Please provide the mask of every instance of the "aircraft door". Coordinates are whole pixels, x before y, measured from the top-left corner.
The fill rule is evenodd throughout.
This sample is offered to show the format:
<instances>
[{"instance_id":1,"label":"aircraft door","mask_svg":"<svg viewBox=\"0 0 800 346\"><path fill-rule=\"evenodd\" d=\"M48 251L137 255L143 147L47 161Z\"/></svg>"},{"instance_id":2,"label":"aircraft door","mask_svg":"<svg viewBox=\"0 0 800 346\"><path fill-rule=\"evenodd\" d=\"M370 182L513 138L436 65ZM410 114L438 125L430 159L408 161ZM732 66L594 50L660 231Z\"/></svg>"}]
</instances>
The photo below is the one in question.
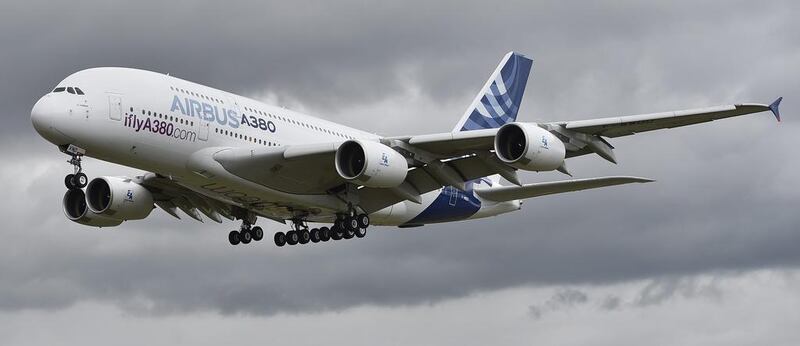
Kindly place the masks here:
<instances>
[{"instance_id":1,"label":"aircraft door","mask_svg":"<svg viewBox=\"0 0 800 346\"><path fill-rule=\"evenodd\" d=\"M206 141L208 140L209 132L209 122L201 119L197 119L198 125L198 139L203 140L201 141Z\"/></svg>"},{"instance_id":2,"label":"aircraft door","mask_svg":"<svg viewBox=\"0 0 800 346\"><path fill-rule=\"evenodd\" d=\"M449 205L452 206L456 206L458 198L458 194L459 190L454 187L450 187L450 186L446 188L449 190L450 194Z\"/></svg>"},{"instance_id":3,"label":"aircraft door","mask_svg":"<svg viewBox=\"0 0 800 346\"><path fill-rule=\"evenodd\" d=\"M109 119L118 121L122 119L122 99L120 95L110 94L108 95L109 105Z\"/></svg>"}]
</instances>

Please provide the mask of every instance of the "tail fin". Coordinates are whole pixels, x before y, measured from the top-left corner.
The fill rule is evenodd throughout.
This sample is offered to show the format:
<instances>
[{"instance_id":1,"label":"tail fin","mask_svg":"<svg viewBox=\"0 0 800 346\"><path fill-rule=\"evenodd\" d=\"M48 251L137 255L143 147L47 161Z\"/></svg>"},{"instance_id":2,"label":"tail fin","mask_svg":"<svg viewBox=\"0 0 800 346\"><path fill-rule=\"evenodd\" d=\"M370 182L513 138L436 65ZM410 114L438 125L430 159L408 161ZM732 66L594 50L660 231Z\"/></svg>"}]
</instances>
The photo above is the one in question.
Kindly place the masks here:
<instances>
[{"instance_id":1,"label":"tail fin","mask_svg":"<svg viewBox=\"0 0 800 346\"><path fill-rule=\"evenodd\" d=\"M476 97L452 132L476 130L480 129L497 128L516 119L533 61L525 56L510 51L501 61L499 65Z\"/></svg>"}]
</instances>

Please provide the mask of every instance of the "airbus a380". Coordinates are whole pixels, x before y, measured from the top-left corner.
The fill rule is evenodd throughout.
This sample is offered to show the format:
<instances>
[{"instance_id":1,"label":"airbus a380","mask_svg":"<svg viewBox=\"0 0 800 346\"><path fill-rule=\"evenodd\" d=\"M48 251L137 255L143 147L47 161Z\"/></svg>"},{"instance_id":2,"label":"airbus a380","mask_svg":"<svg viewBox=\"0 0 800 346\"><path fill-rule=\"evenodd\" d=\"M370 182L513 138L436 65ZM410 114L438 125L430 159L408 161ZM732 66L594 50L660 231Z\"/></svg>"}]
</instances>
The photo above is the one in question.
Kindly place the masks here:
<instances>
[{"instance_id":1,"label":"airbus a380","mask_svg":"<svg viewBox=\"0 0 800 346\"><path fill-rule=\"evenodd\" d=\"M291 225L291 230L274 232L276 246L303 244L364 237L370 225L409 227L489 217L520 210L524 198L623 184L652 182L644 178L621 176L522 184L516 171L558 171L568 174L565 159L593 153L616 164L611 138L660 129L677 127L770 110L780 122L779 98L771 104L738 104L680 111L585 120L542 123L516 121L533 60L513 52L506 54L451 132L385 137L159 73L127 68L93 68L71 74L35 104L30 114L33 125L39 134L69 156L75 172L66 176L63 209L68 219L87 226L108 227L148 217L156 206L179 219L179 210L195 220L241 220L241 226L227 235L231 245L245 244L263 239L264 229L255 225L259 217ZM80 164L86 156L151 172L137 177L100 176L89 181ZM309 228L309 224L321 223L331 226ZM501 187L501 177L513 184Z\"/></svg>"}]
</instances>

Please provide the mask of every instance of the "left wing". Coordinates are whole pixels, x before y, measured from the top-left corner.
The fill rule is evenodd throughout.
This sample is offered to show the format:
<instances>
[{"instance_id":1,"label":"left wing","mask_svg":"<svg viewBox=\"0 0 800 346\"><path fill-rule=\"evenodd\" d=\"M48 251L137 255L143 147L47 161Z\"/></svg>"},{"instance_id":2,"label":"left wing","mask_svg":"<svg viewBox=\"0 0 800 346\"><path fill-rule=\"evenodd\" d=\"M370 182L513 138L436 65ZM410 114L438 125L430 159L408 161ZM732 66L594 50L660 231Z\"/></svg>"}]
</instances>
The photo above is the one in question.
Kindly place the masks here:
<instances>
[{"instance_id":1,"label":"left wing","mask_svg":"<svg viewBox=\"0 0 800 346\"><path fill-rule=\"evenodd\" d=\"M550 131L565 143L567 150L567 158L591 153L595 153L615 163L611 145L602 137L618 137L654 130L679 127L760 112L769 111L780 121L779 105L783 98L779 98L770 105L749 103L667 112L585 120L543 123L537 125ZM493 150L494 140L498 128L480 130L411 136L395 137L389 139L400 141L420 149L436 157L449 157Z\"/></svg>"}]
</instances>

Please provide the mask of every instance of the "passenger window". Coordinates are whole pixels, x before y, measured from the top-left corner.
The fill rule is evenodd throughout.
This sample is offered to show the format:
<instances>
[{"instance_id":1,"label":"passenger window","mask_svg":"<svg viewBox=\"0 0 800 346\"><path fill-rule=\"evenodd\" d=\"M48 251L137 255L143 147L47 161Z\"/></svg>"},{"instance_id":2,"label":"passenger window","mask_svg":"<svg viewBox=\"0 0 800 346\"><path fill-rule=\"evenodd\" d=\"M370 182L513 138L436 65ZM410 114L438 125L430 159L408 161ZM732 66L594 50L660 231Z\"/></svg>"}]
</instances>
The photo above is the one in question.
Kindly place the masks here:
<instances>
[{"instance_id":1,"label":"passenger window","mask_svg":"<svg viewBox=\"0 0 800 346\"><path fill-rule=\"evenodd\" d=\"M67 92L71 94L75 94L75 92L73 88L71 87L67 87Z\"/></svg>"},{"instance_id":2,"label":"passenger window","mask_svg":"<svg viewBox=\"0 0 800 346\"><path fill-rule=\"evenodd\" d=\"M75 90L78 95L84 95L84 92L80 89L76 87L75 86Z\"/></svg>"},{"instance_id":3,"label":"passenger window","mask_svg":"<svg viewBox=\"0 0 800 346\"><path fill-rule=\"evenodd\" d=\"M62 92L63 92L67 89L64 87L58 87L54 89L53 92L55 93Z\"/></svg>"}]
</instances>

